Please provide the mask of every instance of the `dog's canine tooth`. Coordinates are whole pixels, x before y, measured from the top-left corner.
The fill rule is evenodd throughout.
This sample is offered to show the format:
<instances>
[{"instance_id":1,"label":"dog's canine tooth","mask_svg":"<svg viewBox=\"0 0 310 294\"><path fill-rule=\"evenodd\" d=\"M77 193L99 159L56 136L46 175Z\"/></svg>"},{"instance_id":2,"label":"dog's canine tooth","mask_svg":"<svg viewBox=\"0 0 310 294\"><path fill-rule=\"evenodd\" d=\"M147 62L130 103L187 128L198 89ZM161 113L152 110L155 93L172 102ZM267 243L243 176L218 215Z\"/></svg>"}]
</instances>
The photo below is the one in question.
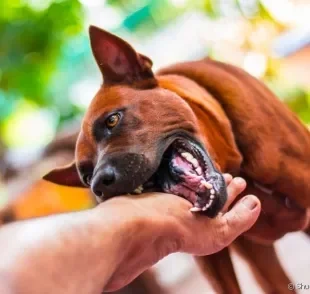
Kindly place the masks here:
<instances>
[{"instance_id":1,"label":"dog's canine tooth","mask_svg":"<svg viewBox=\"0 0 310 294\"><path fill-rule=\"evenodd\" d=\"M193 207L189 210L192 212L198 212L202 210L202 208L198 207Z\"/></svg>"},{"instance_id":2,"label":"dog's canine tooth","mask_svg":"<svg viewBox=\"0 0 310 294\"><path fill-rule=\"evenodd\" d=\"M213 194L211 194L210 197L210 199L213 199L211 200L215 199L215 195Z\"/></svg>"},{"instance_id":3,"label":"dog's canine tooth","mask_svg":"<svg viewBox=\"0 0 310 294\"><path fill-rule=\"evenodd\" d=\"M213 185L203 180L201 182L202 186L203 184L208 190L209 188L209 190L213 188Z\"/></svg>"},{"instance_id":4,"label":"dog's canine tooth","mask_svg":"<svg viewBox=\"0 0 310 294\"><path fill-rule=\"evenodd\" d=\"M214 195L215 194L215 190L213 188L212 190L211 188L210 193Z\"/></svg>"}]
</instances>

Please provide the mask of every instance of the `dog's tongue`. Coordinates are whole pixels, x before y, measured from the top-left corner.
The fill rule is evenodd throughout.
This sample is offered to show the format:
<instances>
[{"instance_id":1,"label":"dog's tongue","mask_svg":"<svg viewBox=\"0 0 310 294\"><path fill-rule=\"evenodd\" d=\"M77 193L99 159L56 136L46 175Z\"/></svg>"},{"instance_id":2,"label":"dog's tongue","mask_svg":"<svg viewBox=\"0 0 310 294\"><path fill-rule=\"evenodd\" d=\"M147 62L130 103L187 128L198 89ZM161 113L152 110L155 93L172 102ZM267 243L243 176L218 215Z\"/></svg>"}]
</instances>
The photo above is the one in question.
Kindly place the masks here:
<instances>
[{"instance_id":1,"label":"dog's tongue","mask_svg":"<svg viewBox=\"0 0 310 294\"><path fill-rule=\"evenodd\" d=\"M175 154L172 160L173 165L174 165L181 169L185 172L186 171L194 173L193 165L187 160L179 153L175 153ZM189 153L182 153L185 154L188 156L190 155L192 157Z\"/></svg>"},{"instance_id":2,"label":"dog's tongue","mask_svg":"<svg viewBox=\"0 0 310 294\"><path fill-rule=\"evenodd\" d=\"M196 171L193 164L178 153L176 153L172 160L172 165L178 169L181 173L183 173L182 177L184 181L184 185L190 189L194 191L198 192L202 180L204 180L203 176L201 171L199 175ZM182 153L191 157L187 157L196 163L197 161L197 160L192 157L189 153ZM198 163L197 162L197 167L198 167Z\"/></svg>"},{"instance_id":3,"label":"dog's tongue","mask_svg":"<svg viewBox=\"0 0 310 294\"><path fill-rule=\"evenodd\" d=\"M171 164L173 169L178 172L179 180L175 185L171 185L168 192L181 196L187 199L196 206L192 210L194 211L206 210L209 206L210 207L214 198L214 191L211 184L207 182L203 173L203 170L198 161L193 155L188 152L178 153L180 152L175 152L171 160ZM203 198L198 197L198 195L204 195Z\"/></svg>"}]
</instances>

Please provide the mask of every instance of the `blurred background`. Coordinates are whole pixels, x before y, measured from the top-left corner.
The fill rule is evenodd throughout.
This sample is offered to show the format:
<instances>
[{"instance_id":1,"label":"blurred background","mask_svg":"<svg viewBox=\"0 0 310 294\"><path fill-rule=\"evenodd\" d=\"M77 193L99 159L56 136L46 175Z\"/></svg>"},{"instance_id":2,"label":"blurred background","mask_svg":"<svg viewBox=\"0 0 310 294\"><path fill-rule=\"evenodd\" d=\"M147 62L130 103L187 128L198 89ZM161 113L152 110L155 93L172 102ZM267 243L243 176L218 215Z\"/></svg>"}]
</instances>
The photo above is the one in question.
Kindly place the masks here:
<instances>
[{"instance_id":1,"label":"blurred background","mask_svg":"<svg viewBox=\"0 0 310 294\"><path fill-rule=\"evenodd\" d=\"M207 56L240 66L256 77L265 81L268 85L300 118L304 123L310 125L310 0L101 0L0 0L0 206L11 202L15 214L20 218L86 208L93 206L93 199L84 191L67 189L46 184L39 180L44 173L55 166L65 164L73 158L74 145L81 117L101 83L101 76L91 54L87 32L88 26L93 24L117 34L127 40L140 52L152 58L156 69L173 62L197 59ZM178 257L172 262L166 262L160 271L164 283L171 285L185 275L189 262L188 257ZM172 271L168 264L179 270Z\"/></svg>"}]
</instances>

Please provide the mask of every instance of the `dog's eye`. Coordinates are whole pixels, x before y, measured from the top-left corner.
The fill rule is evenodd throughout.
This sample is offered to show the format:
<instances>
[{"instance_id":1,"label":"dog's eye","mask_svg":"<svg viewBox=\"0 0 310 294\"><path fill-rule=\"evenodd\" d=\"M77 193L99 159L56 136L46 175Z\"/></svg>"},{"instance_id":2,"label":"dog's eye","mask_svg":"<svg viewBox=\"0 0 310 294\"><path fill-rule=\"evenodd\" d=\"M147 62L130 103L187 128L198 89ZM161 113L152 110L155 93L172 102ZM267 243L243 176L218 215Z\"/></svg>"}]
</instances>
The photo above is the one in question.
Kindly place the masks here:
<instances>
[{"instance_id":1,"label":"dog's eye","mask_svg":"<svg viewBox=\"0 0 310 294\"><path fill-rule=\"evenodd\" d=\"M106 121L106 126L111 129L112 128L116 126L120 119L120 114L116 113L117 114L114 114L108 117Z\"/></svg>"}]
</instances>

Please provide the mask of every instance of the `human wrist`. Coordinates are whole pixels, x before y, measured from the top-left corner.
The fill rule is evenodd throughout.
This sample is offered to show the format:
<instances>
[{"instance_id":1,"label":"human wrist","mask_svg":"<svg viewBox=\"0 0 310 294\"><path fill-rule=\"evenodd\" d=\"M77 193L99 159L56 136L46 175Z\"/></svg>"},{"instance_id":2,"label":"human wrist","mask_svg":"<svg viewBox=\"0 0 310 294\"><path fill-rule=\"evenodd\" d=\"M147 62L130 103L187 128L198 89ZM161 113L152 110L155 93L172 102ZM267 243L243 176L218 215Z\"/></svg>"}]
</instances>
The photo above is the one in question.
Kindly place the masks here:
<instances>
[{"instance_id":1,"label":"human wrist","mask_svg":"<svg viewBox=\"0 0 310 294\"><path fill-rule=\"evenodd\" d=\"M169 254L179 251L181 248L182 235L175 210L171 210L170 205L165 206L162 201L168 195L160 195L156 193L138 197L140 198L122 196L111 199L99 205L92 210L93 218L97 226L103 223L103 227L100 234L104 245L104 239L110 238L113 244L114 264L115 266L104 288L107 291L115 291L127 284L147 269ZM105 233L108 232L108 237Z\"/></svg>"},{"instance_id":2,"label":"human wrist","mask_svg":"<svg viewBox=\"0 0 310 294\"><path fill-rule=\"evenodd\" d=\"M142 214L131 211L130 206L128 207L126 203L120 199L114 203L114 199L101 204L90 211L91 215L91 219L90 222L95 226L99 226L99 231L101 235L103 244L108 236L113 239L114 248L118 253L118 263L127 256L132 249L139 240L139 235L142 233L147 232L147 218Z\"/></svg>"},{"instance_id":3,"label":"human wrist","mask_svg":"<svg viewBox=\"0 0 310 294\"><path fill-rule=\"evenodd\" d=\"M148 199L136 199L122 196L110 200L99 205L95 209L102 222L113 224L113 230L118 230L118 237L123 244L126 244L126 248L123 248L124 257L134 254L137 249L143 250L146 247L156 247L160 252L163 247L164 248L160 254L161 255L166 255L178 251L180 248L179 241L182 234L177 223L177 217L164 208L158 210L154 209L154 206L148 207L150 203ZM155 242L157 246L153 246Z\"/></svg>"}]
</instances>

